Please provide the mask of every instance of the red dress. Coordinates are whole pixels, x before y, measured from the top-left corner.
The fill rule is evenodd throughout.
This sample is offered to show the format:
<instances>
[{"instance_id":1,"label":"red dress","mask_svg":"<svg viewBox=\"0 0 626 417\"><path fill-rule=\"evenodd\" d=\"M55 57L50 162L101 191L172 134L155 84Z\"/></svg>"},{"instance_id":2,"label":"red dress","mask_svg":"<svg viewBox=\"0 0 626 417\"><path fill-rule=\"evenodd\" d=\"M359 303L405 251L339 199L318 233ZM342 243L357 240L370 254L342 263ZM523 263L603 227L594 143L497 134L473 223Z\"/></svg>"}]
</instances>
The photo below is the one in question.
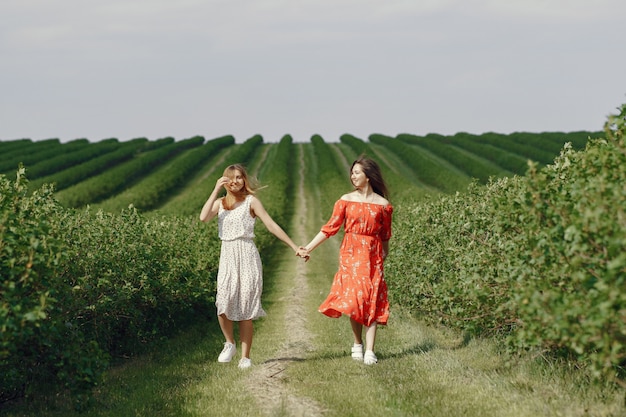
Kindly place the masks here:
<instances>
[{"instance_id":1,"label":"red dress","mask_svg":"<svg viewBox=\"0 0 626 417\"><path fill-rule=\"evenodd\" d=\"M318 310L329 317L336 318L346 314L359 323L369 326L375 321L382 325L386 325L389 314L389 308L386 283L384 277L382 242L390 239L393 208L390 204L385 206L378 204L348 201L340 199L335 203L332 215L328 222L320 230L328 237L335 235L343 224L345 232L340 248L339 259L339 269L335 276L328 296Z\"/></svg>"}]
</instances>

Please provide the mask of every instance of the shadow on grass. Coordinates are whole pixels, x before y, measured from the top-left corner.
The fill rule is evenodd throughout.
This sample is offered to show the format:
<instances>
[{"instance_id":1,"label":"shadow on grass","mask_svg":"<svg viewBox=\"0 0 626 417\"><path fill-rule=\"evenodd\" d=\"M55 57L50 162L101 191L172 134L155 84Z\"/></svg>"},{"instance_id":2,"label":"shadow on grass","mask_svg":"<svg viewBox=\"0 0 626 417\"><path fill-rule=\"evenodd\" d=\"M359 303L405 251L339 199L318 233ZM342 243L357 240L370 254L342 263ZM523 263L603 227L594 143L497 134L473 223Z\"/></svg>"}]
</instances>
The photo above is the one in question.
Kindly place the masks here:
<instances>
[{"instance_id":1,"label":"shadow on grass","mask_svg":"<svg viewBox=\"0 0 626 417\"><path fill-rule=\"evenodd\" d=\"M261 363L264 364L270 364L274 363L291 362L303 362L307 360L306 358L296 357L283 357L281 358L271 358Z\"/></svg>"},{"instance_id":2,"label":"shadow on grass","mask_svg":"<svg viewBox=\"0 0 626 417\"><path fill-rule=\"evenodd\" d=\"M431 341L427 341L408 348L402 349L401 351L393 353L389 353L381 352L380 354L376 353L379 359L397 359L409 356L413 356L417 355L424 354L435 349L439 348L439 345Z\"/></svg>"},{"instance_id":3,"label":"shadow on grass","mask_svg":"<svg viewBox=\"0 0 626 417\"><path fill-rule=\"evenodd\" d=\"M172 337L153 344L149 352L129 358L116 358L115 363L107 372L103 383L94 390L89 401L77 409L71 393L64 391L59 392L58 387L48 387L45 382L40 385L40 389L27 397L0 405L0 416L22 417L120 416L130 415L139 416L184 416L188 414L181 399L187 386L200 379L206 371L206 363L215 361L222 347L223 339L217 320L213 319L202 322L198 321L173 332Z\"/></svg>"},{"instance_id":4,"label":"shadow on grass","mask_svg":"<svg viewBox=\"0 0 626 417\"><path fill-rule=\"evenodd\" d=\"M429 342L420 343L410 347L401 350L397 352L377 352L376 354L379 359L397 359L410 356L424 354L439 347L436 343L428 341ZM312 354L306 359L307 361L340 359L351 356L349 350L344 350L342 351L326 351Z\"/></svg>"}]
</instances>

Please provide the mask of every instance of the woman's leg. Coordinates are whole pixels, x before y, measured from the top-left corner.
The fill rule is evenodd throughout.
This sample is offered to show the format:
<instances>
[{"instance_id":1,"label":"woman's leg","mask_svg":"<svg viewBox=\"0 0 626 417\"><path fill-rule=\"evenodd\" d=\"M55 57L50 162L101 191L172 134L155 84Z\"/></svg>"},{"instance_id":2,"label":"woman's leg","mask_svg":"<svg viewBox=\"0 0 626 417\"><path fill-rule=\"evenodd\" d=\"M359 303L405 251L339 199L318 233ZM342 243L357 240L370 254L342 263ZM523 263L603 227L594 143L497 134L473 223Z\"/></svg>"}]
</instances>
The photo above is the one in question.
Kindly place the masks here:
<instances>
[{"instance_id":1,"label":"woman's leg","mask_svg":"<svg viewBox=\"0 0 626 417\"><path fill-rule=\"evenodd\" d=\"M218 362L224 363L226 362L230 362L236 353L236 347L234 337L233 322L229 319L223 314L218 316L218 320L223 334L226 340L226 342L222 351L218 357Z\"/></svg>"},{"instance_id":2,"label":"woman's leg","mask_svg":"<svg viewBox=\"0 0 626 417\"><path fill-rule=\"evenodd\" d=\"M230 344L235 344L233 324L233 321L229 320L225 315L226 314L222 314L218 316L218 321L223 334L227 342L232 343Z\"/></svg>"},{"instance_id":3,"label":"woman's leg","mask_svg":"<svg viewBox=\"0 0 626 417\"><path fill-rule=\"evenodd\" d=\"M250 358L250 350L252 345L253 333L253 324L252 320L245 320L240 322L239 323L239 328L240 336L242 351L242 358Z\"/></svg>"},{"instance_id":4,"label":"woman's leg","mask_svg":"<svg viewBox=\"0 0 626 417\"><path fill-rule=\"evenodd\" d=\"M365 365L371 365L377 363L377 358L373 351L374 349L375 340L377 327L377 322L373 322L370 326L366 326L366 348L363 359Z\"/></svg>"},{"instance_id":5,"label":"woman's leg","mask_svg":"<svg viewBox=\"0 0 626 417\"><path fill-rule=\"evenodd\" d=\"M363 325L350 318L350 321L354 337L354 344L358 345L362 344L362 331Z\"/></svg>"},{"instance_id":6,"label":"woman's leg","mask_svg":"<svg viewBox=\"0 0 626 417\"><path fill-rule=\"evenodd\" d=\"M357 322L351 318L350 321L354 337L354 344L351 349L351 353L352 359L359 361L363 360L362 332L363 325Z\"/></svg>"},{"instance_id":7,"label":"woman's leg","mask_svg":"<svg viewBox=\"0 0 626 417\"><path fill-rule=\"evenodd\" d=\"M371 325L366 327L366 350L373 351L375 342L377 326L377 322L373 322Z\"/></svg>"}]
</instances>

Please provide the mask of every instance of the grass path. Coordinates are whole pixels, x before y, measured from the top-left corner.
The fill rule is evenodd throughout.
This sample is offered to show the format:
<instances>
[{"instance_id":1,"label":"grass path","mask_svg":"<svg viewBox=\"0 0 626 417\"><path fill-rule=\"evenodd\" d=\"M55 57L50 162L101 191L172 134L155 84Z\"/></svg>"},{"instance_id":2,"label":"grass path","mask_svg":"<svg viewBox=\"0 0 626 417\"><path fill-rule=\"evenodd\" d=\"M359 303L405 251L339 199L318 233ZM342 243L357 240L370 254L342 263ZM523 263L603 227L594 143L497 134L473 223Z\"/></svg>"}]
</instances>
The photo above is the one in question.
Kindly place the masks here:
<instances>
[{"instance_id":1,"label":"grass path","mask_svg":"<svg viewBox=\"0 0 626 417\"><path fill-rule=\"evenodd\" d=\"M278 349L266 358L245 380L258 406L257 415L278 416L472 416L616 416L624 414L622 393L591 386L580 372L533 357L514 360L503 353L495 340L471 340L449 330L425 325L407 313L393 308L389 326L380 328L377 340L377 351L380 361L376 366L368 367L349 358L352 339L349 322L346 318L330 319L318 313L317 308L326 295L337 266L337 252L341 237L335 236L318 248L308 263L296 262L294 274L293 259L286 253L278 260L279 270L274 278L280 283L269 295L271 305L268 314L274 323L260 329L256 338L256 346L278 344ZM319 229L318 219L328 217L330 209L318 206L315 202L323 190L317 189L315 181L306 182L300 170L297 209L291 232L295 242L306 243ZM304 166L300 147L300 166Z\"/></svg>"},{"instance_id":2,"label":"grass path","mask_svg":"<svg viewBox=\"0 0 626 417\"><path fill-rule=\"evenodd\" d=\"M285 371L293 362L304 361L309 352L313 336L307 327L307 312L302 302L310 296L307 281L307 264L299 258L286 259L286 271L293 271L293 281L288 286L287 290L280 300L282 315L281 321L282 335L266 341L264 337L257 338L256 344L263 343L279 343L279 347L273 357L265 360L260 366L254 367L246 381L248 388L253 394L260 409L268 416L283 414L293 416L299 415L316 416L322 416L322 407L314 401L304 396L298 395L287 385ZM291 236L295 242L305 243L307 238L306 229L306 220L308 216L308 201L304 197L297 200L296 213L294 217ZM297 194L305 197L304 180L304 156L301 147L297 147L300 171L298 177Z\"/></svg>"},{"instance_id":3,"label":"grass path","mask_svg":"<svg viewBox=\"0 0 626 417\"><path fill-rule=\"evenodd\" d=\"M512 358L502 351L496 340L471 339L450 330L423 324L416 318L392 305L389 325L379 329L376 346L379 364L368 366L350 359L351 333L348 318L329 319L316 311L326 295L337 266L337 254L341 236L335 236L315 250L309 263L304 263L284 245L269 259L263 259L265 284L263 304L268 316L255 322L255 337L251 355L254 366L248 370L237 369L238 355L229 364L218 364L216 359L224 341L216 321L201 322L174 338L166 340L153 352L115 367L109 373L103 386L96 392L93 403L83 412L74 411L66 396L52 396L33 403L28 401L0 411L2 417L62 416L66 417L173 416L189 417L222 416L350 417L413 416L454 417L625 416L624 392L608 386L591 385L583 373L571 366L550 362L540 357ZM317 205L321 191L301 169L297 174L298 199L289 233L296 242L305 244L319 229L331 209ZM304 167L304 146L298 146L298 166Z\"/></svg>"}]
</instances>

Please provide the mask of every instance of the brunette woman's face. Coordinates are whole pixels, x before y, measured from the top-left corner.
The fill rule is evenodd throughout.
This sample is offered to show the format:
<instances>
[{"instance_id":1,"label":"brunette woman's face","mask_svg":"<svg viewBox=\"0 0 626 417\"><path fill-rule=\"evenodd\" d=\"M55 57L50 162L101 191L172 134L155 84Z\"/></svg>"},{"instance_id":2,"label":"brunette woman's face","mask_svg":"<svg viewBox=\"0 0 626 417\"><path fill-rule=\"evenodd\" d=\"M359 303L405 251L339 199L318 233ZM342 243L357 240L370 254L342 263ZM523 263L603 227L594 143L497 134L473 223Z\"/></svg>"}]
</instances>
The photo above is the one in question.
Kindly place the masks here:
<instances>
[{"instance_id":1,"label":"brunette woman's face","mask_svg":"<svg viewBox=\"0 0 626 417\"><path fill-rule=\"evenodd\" d=\"M230 180L227 185L229 191L235 193L240 192L243 188L245 184L243 175L242 174L239 170L234 170L231 175L228 176Z\"/></svg>"},{"instance_id":2,"label":"brunette woman's face","mask_svg":"<svg viewBox=\"0 0 626 417\"><path fill-rule=\"evenodd\" d=\"M351 173L351 181L355 188L361 188L365 186L369 181L361 165L356 163L352 168Z\"/></svg>"}]
</instances>

